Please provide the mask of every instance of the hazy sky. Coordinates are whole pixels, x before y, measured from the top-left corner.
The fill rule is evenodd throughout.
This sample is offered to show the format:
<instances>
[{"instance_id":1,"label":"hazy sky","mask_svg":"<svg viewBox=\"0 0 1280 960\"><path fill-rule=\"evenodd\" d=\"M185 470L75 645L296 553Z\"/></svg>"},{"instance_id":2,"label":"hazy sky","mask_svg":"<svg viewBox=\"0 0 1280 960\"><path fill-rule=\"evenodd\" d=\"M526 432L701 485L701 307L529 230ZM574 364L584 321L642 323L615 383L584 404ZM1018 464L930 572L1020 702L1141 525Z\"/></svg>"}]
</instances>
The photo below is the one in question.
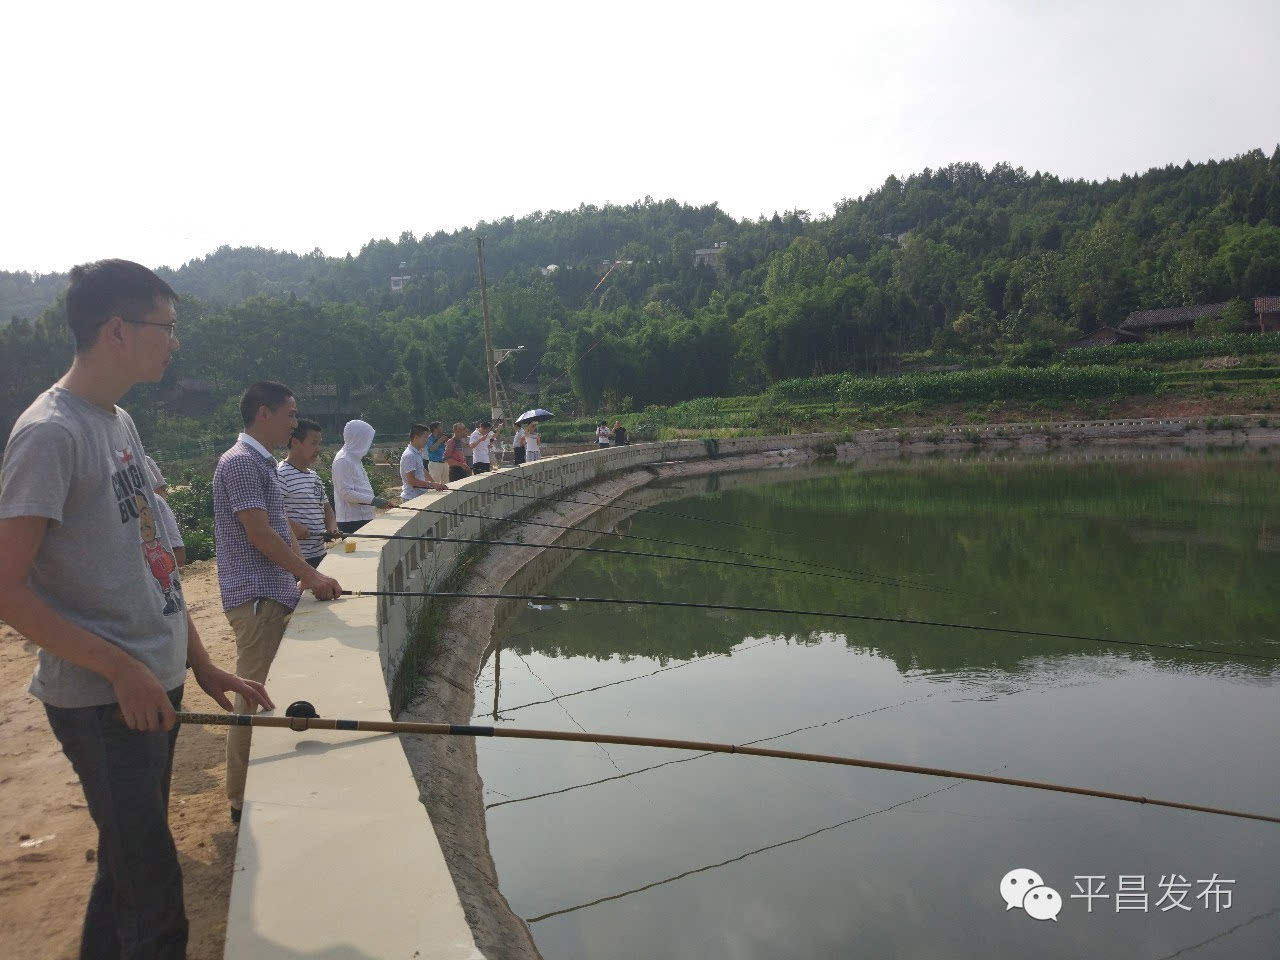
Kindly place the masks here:
<instances>
[{"instance_id":1,"label":"hazy sky","mask_svg":"<svg viewBox=\"0 0 1280 960\"><path fill-rule=\"evenodd\" d=\"M881 2L479 3L170 3L10 3L0 13L0 90L4 91L0 268L46 271L109 255L174 266L226 243L343 254L372 238L453 228L509 214L669 196L694 204L715 201L737 218L800 206L818 214L897 175L956 161L999 162L1094 180L1181 161L1226 157L1280 141L1280 7L1275 0L1061 2Z\"/></svg>"}]
</instances>

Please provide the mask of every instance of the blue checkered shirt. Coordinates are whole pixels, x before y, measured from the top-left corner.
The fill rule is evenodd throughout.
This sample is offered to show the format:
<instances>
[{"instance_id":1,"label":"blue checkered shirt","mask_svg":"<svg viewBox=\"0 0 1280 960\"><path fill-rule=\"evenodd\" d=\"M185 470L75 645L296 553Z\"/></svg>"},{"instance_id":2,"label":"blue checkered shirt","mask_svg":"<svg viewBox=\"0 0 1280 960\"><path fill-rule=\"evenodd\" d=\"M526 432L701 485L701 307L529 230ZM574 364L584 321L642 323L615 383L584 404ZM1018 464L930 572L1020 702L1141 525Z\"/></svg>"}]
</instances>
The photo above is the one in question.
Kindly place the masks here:
<instances>
[{"instance_id":1,"label":"blue checkered shirt","mask_svg":"<svg viewBox=\"0 0 1280 960\"><path fill-rule=\"evenodd\" d=\"M245 509L261 509L267 512L269 524L288 546L291 542L283 491L278 479L275 462L240 440L221 456L214 473L213 484L215 547L223 609L229 610L251 600L262 598L275 600L293 610L299 599L297 580L293 574L275 564L250 543L247 533L235 514Z\"/></svg>"}]
</instances>

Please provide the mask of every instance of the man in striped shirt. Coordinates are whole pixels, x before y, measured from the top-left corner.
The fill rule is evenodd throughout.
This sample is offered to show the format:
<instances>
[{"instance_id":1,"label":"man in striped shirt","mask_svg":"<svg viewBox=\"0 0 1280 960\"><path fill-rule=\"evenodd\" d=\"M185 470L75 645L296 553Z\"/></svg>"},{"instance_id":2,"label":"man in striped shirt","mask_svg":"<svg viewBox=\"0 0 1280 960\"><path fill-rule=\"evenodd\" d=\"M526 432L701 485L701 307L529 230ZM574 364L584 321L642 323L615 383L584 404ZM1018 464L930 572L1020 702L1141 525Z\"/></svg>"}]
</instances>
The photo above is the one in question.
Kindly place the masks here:
<instances>
[{"instance_id":1,"label":"man in striped shirt","mask_svg":"<svg viewBox=\"0 0 1280 960\"><path fill-rule=\"evenodd\" d=\"M322 428L316 421L299 418L297 427L289 439L288 457L277 465L277 474L284 494L285 510L292 529L298 541L303 558L313 567L318 567L325 555L324 536L337 537L339 532L334 511L327 498L323 482L312 468L319 456L322 444Z\"/></svg>"}]
</instances>

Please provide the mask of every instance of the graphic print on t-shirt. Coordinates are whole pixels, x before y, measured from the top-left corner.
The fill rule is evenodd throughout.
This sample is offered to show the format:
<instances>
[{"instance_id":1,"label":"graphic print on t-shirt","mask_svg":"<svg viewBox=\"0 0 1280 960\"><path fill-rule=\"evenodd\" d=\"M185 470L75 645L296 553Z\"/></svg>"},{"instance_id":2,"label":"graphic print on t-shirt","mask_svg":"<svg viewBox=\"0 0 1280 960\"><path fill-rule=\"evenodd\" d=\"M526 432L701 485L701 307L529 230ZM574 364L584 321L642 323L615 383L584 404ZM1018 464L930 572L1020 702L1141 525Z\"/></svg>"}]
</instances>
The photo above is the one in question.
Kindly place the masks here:
<instances>
[{"instance_id":1,"label":"graphic print on t-shirt","mask_svg":"<svg viewBox=\"0 0 1280 960\"><path fill-rule=\"evenodd\" d=\"M137 458L126 448L114 452L122 467L112 474L112 485L116 498L121 524L137 519L143 557L164 598L163 615L169 616L183 609L180 582L176 577L177 565L173 554L159 538L158 527L145 492L144 475L137 463Z\"/></svg>"}]
</instances>

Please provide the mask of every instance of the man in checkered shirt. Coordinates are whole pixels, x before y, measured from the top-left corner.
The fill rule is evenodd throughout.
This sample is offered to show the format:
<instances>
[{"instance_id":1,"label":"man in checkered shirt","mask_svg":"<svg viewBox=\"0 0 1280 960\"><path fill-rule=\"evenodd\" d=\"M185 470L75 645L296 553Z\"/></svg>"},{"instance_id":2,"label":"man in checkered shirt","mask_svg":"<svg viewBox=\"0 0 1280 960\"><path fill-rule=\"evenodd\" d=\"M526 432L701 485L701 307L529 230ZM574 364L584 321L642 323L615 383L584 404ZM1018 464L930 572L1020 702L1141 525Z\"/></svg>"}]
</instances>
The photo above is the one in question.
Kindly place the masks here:
<instances>
[{"instance_id":1,"label":"man in checkered shirt","mask_svg":"<svg viewBox=\"0 0 1280 960\"><path fill-rule=\"evenodd\" d=\"M303 559L289 525L272 449L285 445L297 426L297 405L291 391L283 384L263 380L248 387L239 404L245 429L232 447L220 457L213 479L216 554L223 608L236 636L238 675L264 683L287 624L299 598L299 584L321 600L337 598L344 591L336 580L318 572ZM226 788L233 821L239 823L250 747L250 728L234 726L228 732ZM249 712L248 702L237 696L236 712Z\"/></svg>"}]
</instances>

